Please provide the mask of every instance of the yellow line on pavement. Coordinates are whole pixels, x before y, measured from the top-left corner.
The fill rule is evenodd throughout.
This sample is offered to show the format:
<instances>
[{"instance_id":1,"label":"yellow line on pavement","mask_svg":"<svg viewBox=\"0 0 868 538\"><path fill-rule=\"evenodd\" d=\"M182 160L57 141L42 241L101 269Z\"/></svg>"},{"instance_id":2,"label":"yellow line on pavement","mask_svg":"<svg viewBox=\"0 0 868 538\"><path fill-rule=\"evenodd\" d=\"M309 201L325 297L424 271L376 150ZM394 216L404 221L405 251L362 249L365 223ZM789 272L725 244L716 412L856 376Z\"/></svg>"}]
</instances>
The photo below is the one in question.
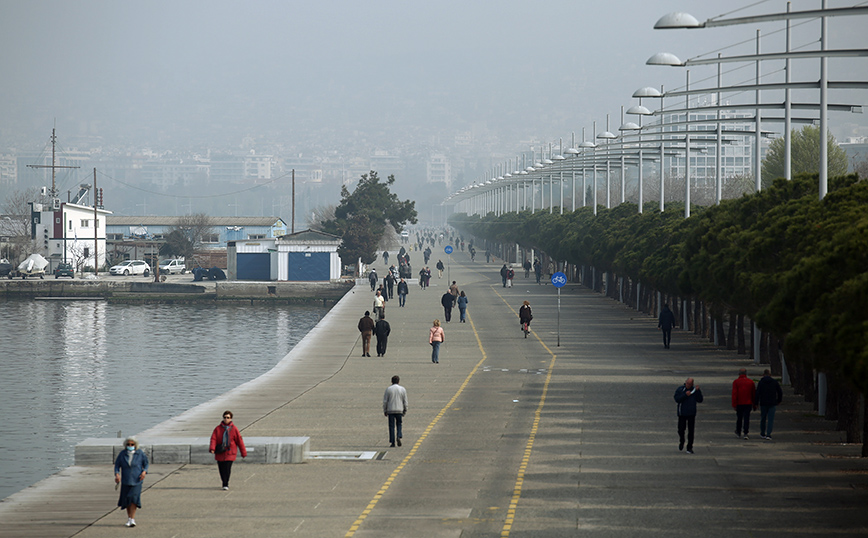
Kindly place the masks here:
<instances>
[{"instance_id":1,"label":"yellow line on pavement","mask_svg":"<svg viewBox=\"0 0 868 538\"><path fill-rule=\"evenodd\" d=\"M466 388L472 378L487 357L472 319L469 315L467 316L477 341L482 357L472 370L454 395L429 424L406 456L391 474L353 524L345 535L346 538L352 537L373 510L400 473L416 453L435 426Z\"/></svg>"},{"instance_id":2,"label":"yellow line on pavement","mask_svg":"<svg viewBox=\"0 0 868 538\"><path fill-rule=\"evenodd\" d=\"M516 511L518 503L521 497L522 488L525 475L532 451L539 425L542 411L551 379L554 365L557 357L551 350L539 337L532 329L530 331L551 356L546 378L540 399L535 414L529 438L526 444L524 452L518 472L511 500L507 511L507 515L501 533L502 538L509 537L515 518ZM518 315L514 310L498 292L494 290L497 295L506 303L508 308Z\"/></svg>"}]
</instances>

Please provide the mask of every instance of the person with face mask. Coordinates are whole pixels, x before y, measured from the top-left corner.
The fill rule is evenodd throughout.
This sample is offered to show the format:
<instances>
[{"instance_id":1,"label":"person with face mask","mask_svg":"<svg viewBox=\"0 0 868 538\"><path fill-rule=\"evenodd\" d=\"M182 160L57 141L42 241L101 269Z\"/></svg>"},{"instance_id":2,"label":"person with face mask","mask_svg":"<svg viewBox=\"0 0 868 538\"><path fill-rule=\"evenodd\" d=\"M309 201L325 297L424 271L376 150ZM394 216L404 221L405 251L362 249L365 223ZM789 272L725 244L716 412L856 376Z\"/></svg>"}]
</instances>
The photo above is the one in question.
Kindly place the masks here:
<instances>
[{"instance_id":1,"label":"person with face mask","mask_svg":"<svg viewBox=\"0 0 868 538\"><path fill-rule=\"evenodd\" d=\"M135 516L137 509L141 507L141 494L143 481L149 468L149 461L144 451L140 449L138 441L133 437L129 437L124 442L124 449L117 456L114 467L115 477L115 483L121 485L120 494L118 505L121 509L126 509L128 517L126 527L136 527Z\"/></svg>"},{"instance_id":2,"label":"person with face mask","mask_svg":"<svg viewBox=\"0 0 868 538\"><path fill-rule=\"evenodd\" d=\"M223 421L216 427L212 433L210 441L209 451L214 454L217 462L223 490L228 490L232 464L235 460L240 449L242 458L246 458L247 452L243 440L237 427L232 423L233 415L231 411L228 410L223 412Z\"/></svg>"}]
</instances>

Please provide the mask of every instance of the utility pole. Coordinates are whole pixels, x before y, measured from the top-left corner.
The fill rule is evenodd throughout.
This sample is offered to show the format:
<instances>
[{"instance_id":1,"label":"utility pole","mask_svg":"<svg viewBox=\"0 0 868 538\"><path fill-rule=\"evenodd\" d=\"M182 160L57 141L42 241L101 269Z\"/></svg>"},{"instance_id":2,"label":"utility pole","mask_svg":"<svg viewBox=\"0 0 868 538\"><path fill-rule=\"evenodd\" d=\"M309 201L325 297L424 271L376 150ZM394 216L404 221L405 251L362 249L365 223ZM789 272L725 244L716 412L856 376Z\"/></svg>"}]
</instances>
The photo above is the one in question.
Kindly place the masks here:
<instances>
[{"instance_id":1,"label":"utility pole","mask_svg":"<svg viewBox=\"0 0 868 538\"><path fill-rule=\"evenodd\" d=\"M52 199L56 198L56 169L60 168L73 169L81 168L77 166L62 166L56 165L56 129L53 127L51 136L52 150L52 165L27 165L27 167L34 168L52 168L52 181L50 193L49 193Z\"/></svg>"},{"instance_id":2,"label":"utility pole","mask_svg":"<svg viewBox=\"0 0 868 538\"><path fill-rule=\"evenodd\" d=\"M291 234L294 234L295 216L295 171L296 170L292 169L292 192L291 215Z\"/></svg>"},{"instance_id":3,"label":"utility pole","mask_svg":"<svg viewBox=\"0 0 868 538\"><path fill-rule=\"evenodd\" d=\"M97 184L96 167L93 170L93 194L94 216L94 275L98 277L98 199L98 193Z\"/></svg>"}]
</instances>

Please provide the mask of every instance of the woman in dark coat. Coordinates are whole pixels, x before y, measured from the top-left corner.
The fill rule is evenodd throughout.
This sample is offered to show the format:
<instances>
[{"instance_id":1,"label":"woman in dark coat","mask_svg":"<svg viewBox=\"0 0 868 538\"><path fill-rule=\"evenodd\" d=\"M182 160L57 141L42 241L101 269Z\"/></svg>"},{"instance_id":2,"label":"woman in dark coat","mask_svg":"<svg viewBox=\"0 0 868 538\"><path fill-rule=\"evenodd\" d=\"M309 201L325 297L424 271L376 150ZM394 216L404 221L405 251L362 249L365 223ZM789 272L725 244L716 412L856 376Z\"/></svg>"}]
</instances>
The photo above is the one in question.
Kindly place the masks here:
<instances>
[{"instance_id":1,"label":"woman in dark coat","mask_svg":"<svg viewBox=\"0 0 868 538\"><path fill-rule=\"evenodd\" d=\"M135 516L137 508L141 508L141 494L143 481L149 467L149 461L144 451L140 449L138 441L133 437L128 437L124 443L124 450L119 453L116 459L114 468L116 484L121 484L120 495L118 505L121 509L126 509L128 517L127 527L136 527Z\"/></svg>"},{"instance_id":2,"label":"woman in dark coat","mask_svg":"<svg viewBox=\"0 0 868 538\"><path fill-rule=\"evenodd\" d=\"M529 331L529 325L533 318L531 309L529 301L525 300L520 308L519 312L520 322L526 338Z\"/></svg>"},{"instance_id":3,"label":"woman in dark coat","mask_svg":"<svg viewBox=\"0 0 868 538\"><path fill-rule=\"evenodd\" d=\"M228 490L232 464L235 460L240 449L242 458L246 458L247 452L243 440L237 427L232 423L233 413L228 410L223 413L223 421L216 427L212 433L210 441L209 451L214 454L217 462L223 489Z\"/></svg>"}]
</instances>

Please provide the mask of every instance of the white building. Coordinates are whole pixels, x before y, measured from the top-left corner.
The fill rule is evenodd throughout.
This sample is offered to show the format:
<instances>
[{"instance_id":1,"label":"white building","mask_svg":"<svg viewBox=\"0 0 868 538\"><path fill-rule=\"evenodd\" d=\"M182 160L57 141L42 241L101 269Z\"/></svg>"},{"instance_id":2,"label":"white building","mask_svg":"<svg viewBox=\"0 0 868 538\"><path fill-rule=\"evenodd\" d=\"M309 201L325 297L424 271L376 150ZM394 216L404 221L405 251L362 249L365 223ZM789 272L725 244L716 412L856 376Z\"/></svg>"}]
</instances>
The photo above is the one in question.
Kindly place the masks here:
<instances>
[{"instance_id":1,"label":"white building","mask_svg":"<svg viewBox=\"0 0 868 538\"><path fill-rule=\"evenodd\" d=\"M52 207L34 204L34 241L47 253L46 257L51 263L52 270L60 262L71 263L77 272L85 267L94 268L94 251L99 267L104 267L106 260L106 218L111 212L103 209L70 203L62 203L55 199Z\"/></svg>"},{"instance_id":2,"label":"white building","mask_svg":"<svg viewBox=\"0 0 868 538\"><path fill-rule=\"evenodd\" d=\"M449 188L451 188L451 164L445 154L433 154L427 162L426 179L427 183L444 183Z\"/></svg>"}]
</instances>

